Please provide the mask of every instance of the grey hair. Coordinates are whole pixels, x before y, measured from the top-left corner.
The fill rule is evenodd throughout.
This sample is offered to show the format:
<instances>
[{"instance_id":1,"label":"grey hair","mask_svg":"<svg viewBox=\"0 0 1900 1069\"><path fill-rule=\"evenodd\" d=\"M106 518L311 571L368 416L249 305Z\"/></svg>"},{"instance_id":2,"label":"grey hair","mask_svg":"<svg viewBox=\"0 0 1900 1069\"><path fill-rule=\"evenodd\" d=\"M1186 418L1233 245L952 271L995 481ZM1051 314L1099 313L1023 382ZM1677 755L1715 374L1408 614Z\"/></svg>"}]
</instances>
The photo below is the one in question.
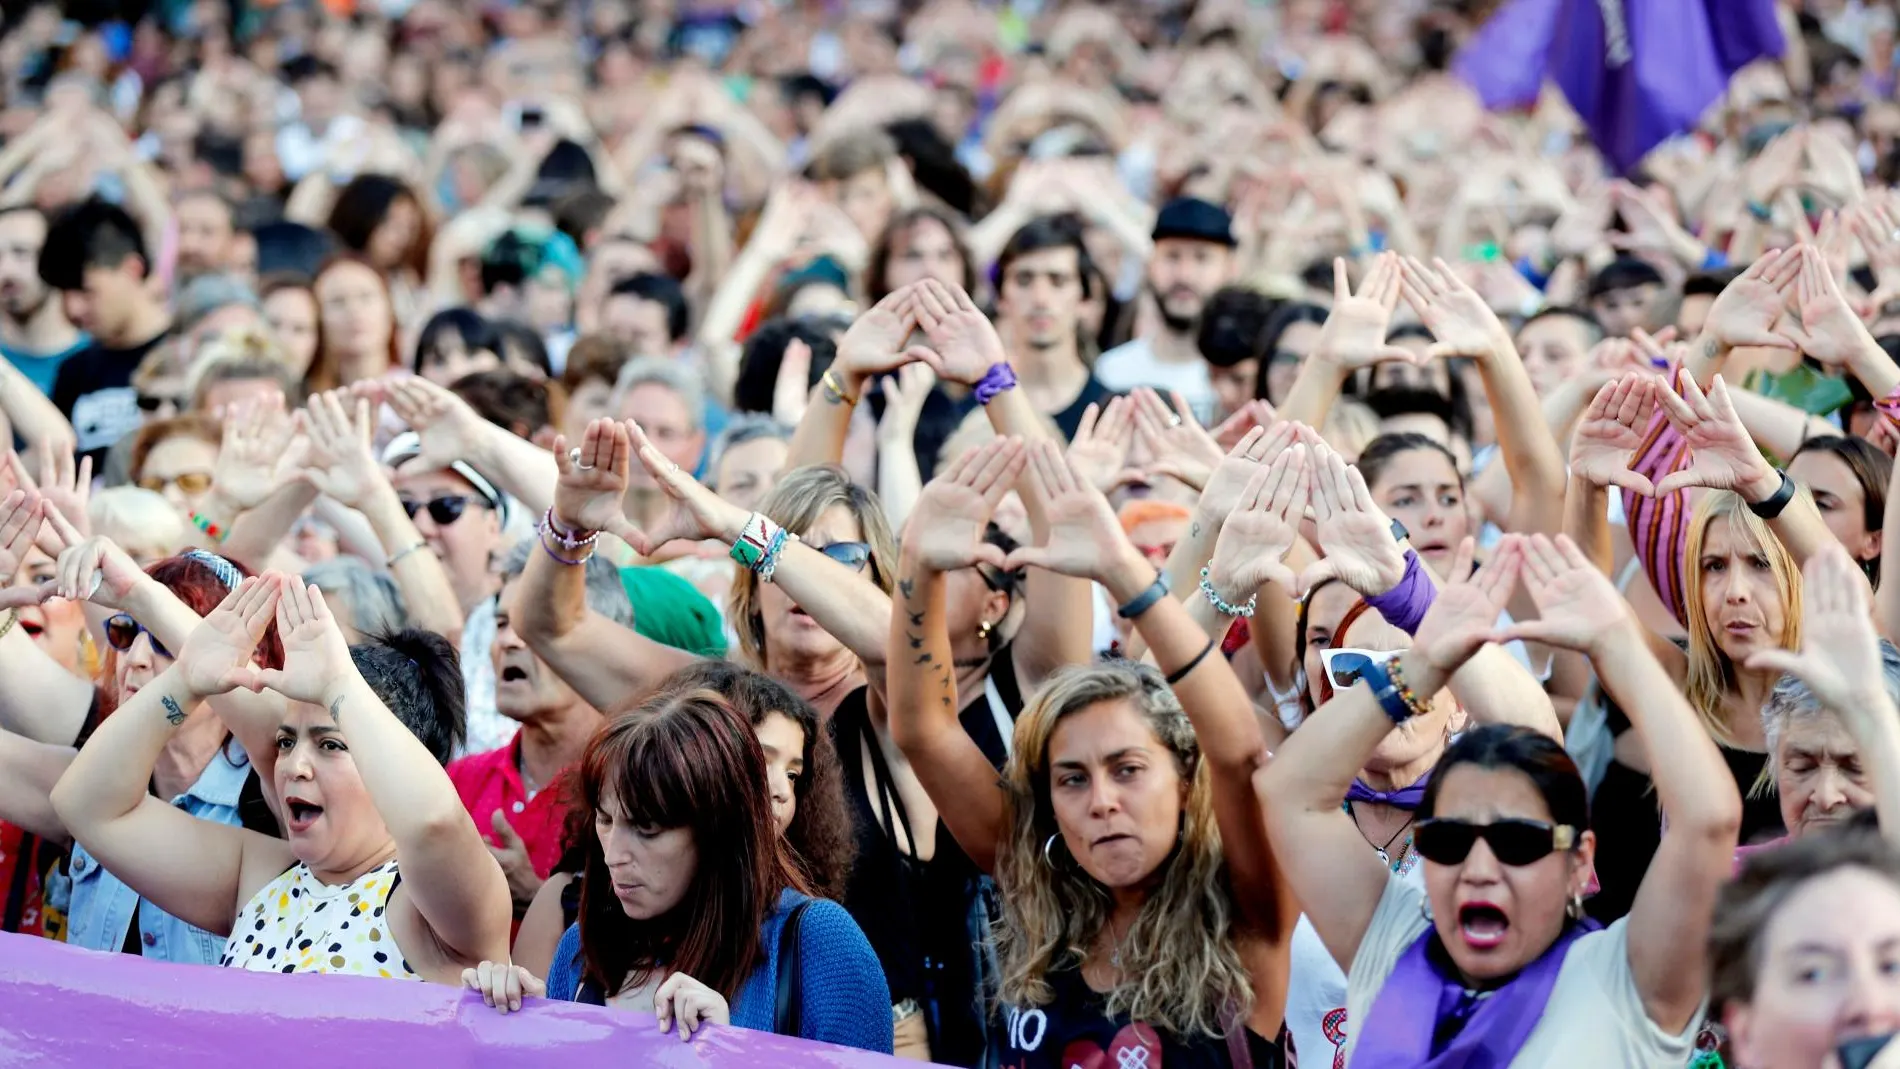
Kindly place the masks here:
<instances>
[{"instance_id":1,"label":"grey hair","mask_svg":"<svg viewBox=\"0 0 1900 1069\"><path fill-rule=\"evenodd\" d=\"M618 569L611 562L597 554L589 557L585 566L585 601L590 610L629 630L634 629L634 610ZM537 551L538 539L526 539L516 544L503 558L500 573L505 581L519 577L525 569L529 555Z\"/></svg>"},{"instance_id":2,"label":"grey hair","mask_svg":"<svg viewBox=\"0 0 1900 1069\"><path fill-rule=\"evenodd\" d=\"M707 466L709 472L715 471L726 450L748 442L763 439L773 439L790 442L795 429L765 413L739 413L732 416L714 441Z\"/></svg>"},{"instance_id":3,"label":"grey hair","mask_svg":"<svg viewBox=\"0 0 1900 1069\"><path fill-rule=\"evenodd\" d=\"M630 360L620 368L611 397L611 404L616 411L631 391L640 385L657 384L671 390L680 397L687 411L690 424L695 430L703 427L706 389L702 378L694 368L671 357L661 356L641 356Z\"/></svg>"},{"instance_id":4,"label":"grey hair","mask_svg":"<svg viewBox=\"0 0 1900 1069\"><path fill-rule=\"evenodd\" d=\"M346 601L353 615L355 629L365 634L381 634L397 632L410 626L398 586L389 575L376 569L359 557L344 554L311 565L304 570L303 579L323 593L338 595Z\"/></svg>"},{"instance_id":5,"label":"grey hair","mask_svg":"<svg viewBox=\"0 0 1900 1069\"><path fill-rule=\"evenodd\" d=\"M1768 751L1772 755L1777 751L1780 740L1793 723L1810 721L1824 715L1836 715L1826 709L1803 680L1792 674L1785 674L1779 680L1764 704L1761 714ZM1889 700L1900 707L1900 649L1883 639L1880 643L1882 684Z\"/></svg>"}]
</instances>

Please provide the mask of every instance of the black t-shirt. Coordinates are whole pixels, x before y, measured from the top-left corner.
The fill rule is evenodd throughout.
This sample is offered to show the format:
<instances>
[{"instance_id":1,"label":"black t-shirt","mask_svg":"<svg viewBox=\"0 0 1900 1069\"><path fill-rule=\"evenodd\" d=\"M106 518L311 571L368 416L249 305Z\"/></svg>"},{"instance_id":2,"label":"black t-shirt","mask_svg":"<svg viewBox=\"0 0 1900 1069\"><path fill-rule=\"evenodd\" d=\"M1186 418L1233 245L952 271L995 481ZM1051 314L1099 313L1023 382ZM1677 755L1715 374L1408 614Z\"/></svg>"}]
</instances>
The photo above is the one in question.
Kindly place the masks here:
<instances>
[{"instance_id":1,"label":"black t-shirt","mask_svg":"<svg viewBox=\"0 0 1900 1069\"><path fill-rule=\"evenodd\" d=\"M1073 1066L1102 1067L1146 1066L1167 1069L1235 1069L1228 1040L1209 1038L1181 1039L1141 1023L1132 1023L1126 1015L1107 1016L1103 996L1088 988L1077 968L1073 966L1047 975L1054 997L1048 1005L1030 1008L1005 1007L1000 1027L994 1033L999 1069L1069 1069ZM1270 1041L1247 1029L1243 1035L1254 1069L1284 1069L1287 1063L1281 1043Z\"/></svg>"},{"instance_id":2,"label":"black t-shirt","mask_svg":"<svg viewBox=\"0 0 1900 1069\"><path fill-rule=\"evenodd\" d=\"M96 468L103 464L105 452L122 437L138 430L143 422L135 388L131 385L132 375L142 360L168 336L163 332L146 342L128 349L113 349L96 342L67 359L59 368L50 398L74 426L78 452L93 457Z\"/></svg>"},{"instance_id":3,"label":"black t-shirt","mask_svg":"<svg viewBox=\"0 0 1900 1069\"><path fill-rule=\"evenodd\" d=\"M1078 429L1083 415L1090 404L1104 405L1117 394L1102 384L1091 371L1077 397L1065 408L1051 416L1065 441L1072 440ZM957 410L959 423L973 410L979 406L972 396L961 401Z\"/></svg>"}]
</instances>

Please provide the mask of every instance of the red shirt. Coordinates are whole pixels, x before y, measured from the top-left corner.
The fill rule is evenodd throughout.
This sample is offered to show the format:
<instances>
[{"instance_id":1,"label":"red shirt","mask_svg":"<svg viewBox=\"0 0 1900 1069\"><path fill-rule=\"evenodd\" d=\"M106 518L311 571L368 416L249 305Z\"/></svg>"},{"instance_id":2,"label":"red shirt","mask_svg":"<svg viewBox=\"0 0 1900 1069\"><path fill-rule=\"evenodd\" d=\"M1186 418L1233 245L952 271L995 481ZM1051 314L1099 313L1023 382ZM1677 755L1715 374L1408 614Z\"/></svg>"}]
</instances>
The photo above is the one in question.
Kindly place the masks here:
<instances>
[{"instance_id":1,"label":"red shirt","mask_svg":"<svg viewBox=\"0 0 1900 1069\"><path fill-rule=\"evenodd\" d=\"M519 770L521 739L519 732L509 744L486 753L470 756L451 762L445 769L483 838L492 845L501 846L492 827L492 813L501 810L518 836L522 838L536 874L545 879L563 854L561 840L567 812L564 800L564 773L530 800Z\"/></svg>"}]
</instances>

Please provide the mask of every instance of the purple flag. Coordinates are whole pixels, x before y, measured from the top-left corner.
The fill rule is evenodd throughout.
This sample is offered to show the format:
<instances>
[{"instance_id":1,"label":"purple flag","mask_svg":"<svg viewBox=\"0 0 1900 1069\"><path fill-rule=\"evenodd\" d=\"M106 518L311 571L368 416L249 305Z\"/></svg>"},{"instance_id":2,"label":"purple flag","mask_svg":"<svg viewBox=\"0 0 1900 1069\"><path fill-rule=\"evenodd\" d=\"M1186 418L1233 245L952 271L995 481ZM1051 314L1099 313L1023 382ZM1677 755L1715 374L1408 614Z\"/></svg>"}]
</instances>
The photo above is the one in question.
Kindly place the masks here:
<instances>
[{"instance_id":1,"label":"purple flag","mask_svg":"<svg viewBox=\"0 0 1900 1069\"><path fill-rule=\"evenodd\" d=\"M1458 58L1457 70L1490 109L1529 105L1545 77L1554 80L1589 127L1593 140L1618 172L1628 172L1651 148L1693 126L1705 110L1721 96L1734 72L1758 58L1779 55L1784 46L1772 0L1510 0L1472 38Z\"/></svg>"},{"instance_id":2,"label":"purple flag","mask_svg":"<svg viewBox=\"0 0 1900 1069\"><path fill-rule=\"evenodd\" d=\"M265 1066L271 1069L335 1069L338 1065L401 1066L416 1069L550 1065L579 1069L655 1066L689 1069L781 1067L785 1069L893 1069L906 1063L881 1055L736 1028L712 1026L689 1042L660 1032L652 1016L557 1001L528 1000L522 1012L504 1016L483 1004L478 993L414 981L337 976L263 974L195 965L178 965L84 950L32 936L0 935L0 1064L52 1069L129 1065L152 1069L217 1069Z\"/></svg>"}]
</instances>

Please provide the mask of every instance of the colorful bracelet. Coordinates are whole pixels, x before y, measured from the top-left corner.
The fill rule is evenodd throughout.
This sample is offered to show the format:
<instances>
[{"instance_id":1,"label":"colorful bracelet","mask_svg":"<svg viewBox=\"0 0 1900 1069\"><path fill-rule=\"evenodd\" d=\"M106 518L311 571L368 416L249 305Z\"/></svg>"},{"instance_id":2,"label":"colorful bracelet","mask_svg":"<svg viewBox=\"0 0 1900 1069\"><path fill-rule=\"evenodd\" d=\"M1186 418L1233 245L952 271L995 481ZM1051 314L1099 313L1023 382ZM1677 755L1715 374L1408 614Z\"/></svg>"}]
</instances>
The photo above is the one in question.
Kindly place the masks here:
<instances>
[{"instance_id":1,"label":"colorful bracelet","mask_svg":"<svg viewBox=\"0 0 1900 1069\"><path fill-rule=\"evenodd\" d=\"M577 550L592 545L596 542L599 531L588 531L583 537L580 529L570 532L565 530L555 521L551 506L544 515L543 530L559 545L568 550Z\"/></svg>"},{"instance_id":2,"label":"colorful bracelet","mask_svg":"<svg viewBox=\"0 0 1900 1069\"><path fill-rule=\"evenodd\" d=\"M1388 676L1399 696L1414 717L1426 715L1430 711L1429 707L1409 685L1405 678L1400 657L1393 657L1386 666Z\"/></svg>"},{"instance_id":3,"label":"colorful bracelet","mask_svg":"<svg viewBox=\"0 0 1900 1069\"><path fill-rule=\"evenodd\" d=\"M782 528L778 528L772 540L758 566L755 570L762 582L769 583L773 582L782 551L787 542L797 540L797 536L791 534Z\"/></svg>"},{"instance_id":4,"label":"colorful bracelet","mask_svg":"<svg viewBox=\"0 0 1900 1069\"><path fill-rule=\"evenodd\" d=\"M190 513L190 520L197 529L215 541L221 543L225 540L229 533L227 529L213 522L195 510Z\"/></svg>"},{"instance_id":5,"label":"colorful bracelet","mask_svg":"<svg viewBox=\"0 0 1900 1069\"><path fill-rule=\"evenodd\" d=\"M738 537L734 541L729 552L731 559L754 572L758 571L773 541L774 534L781 529L761 513L754 512L749 516Z\"/></svg>"},{"instance_id":6,"label":"colorful bracelet","mask_svg":"<svg viewBox=\"0 0 1900 1069\"><path fill-rule=\"evenodd\" d=\"M1199 590L1216 611L1226 616L1246 619L1254 616L1257 608L1257 592L1250 596L1244 605L1237 605L1225 601L1214 588L1210 579L1211 563L1200 570Z\"/></svg>"}]
</instances>

